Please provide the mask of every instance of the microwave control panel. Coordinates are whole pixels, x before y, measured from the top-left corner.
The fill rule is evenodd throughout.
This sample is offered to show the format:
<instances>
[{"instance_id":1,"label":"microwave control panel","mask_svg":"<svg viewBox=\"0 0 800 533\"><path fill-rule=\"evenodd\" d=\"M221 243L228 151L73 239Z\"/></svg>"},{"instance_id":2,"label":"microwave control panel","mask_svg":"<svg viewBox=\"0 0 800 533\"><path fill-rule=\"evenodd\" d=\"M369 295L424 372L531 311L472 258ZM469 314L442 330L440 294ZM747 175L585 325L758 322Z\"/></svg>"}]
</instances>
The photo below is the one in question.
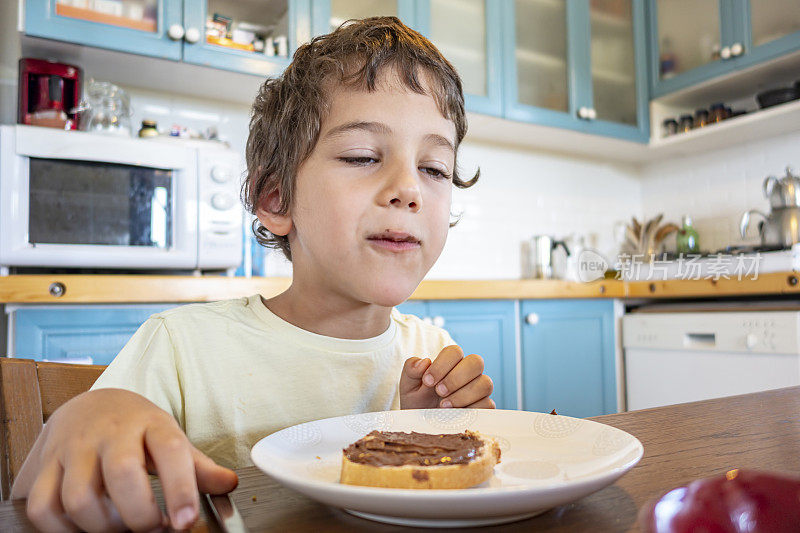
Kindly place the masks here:
<instances>
[{"instance_id":1,"label":"microwave control panel","mask_svg":"<svg viewBox=\"0 0 800 533\"><path fill-rule=\"evenodd\" d=\"M225 149L204 149L198 151L198 269L211 269L234 268L241 262L242 254L244 209L240 199L240 191L244 169L243 160L237 152Z\"/></svg>"}]
</instances>

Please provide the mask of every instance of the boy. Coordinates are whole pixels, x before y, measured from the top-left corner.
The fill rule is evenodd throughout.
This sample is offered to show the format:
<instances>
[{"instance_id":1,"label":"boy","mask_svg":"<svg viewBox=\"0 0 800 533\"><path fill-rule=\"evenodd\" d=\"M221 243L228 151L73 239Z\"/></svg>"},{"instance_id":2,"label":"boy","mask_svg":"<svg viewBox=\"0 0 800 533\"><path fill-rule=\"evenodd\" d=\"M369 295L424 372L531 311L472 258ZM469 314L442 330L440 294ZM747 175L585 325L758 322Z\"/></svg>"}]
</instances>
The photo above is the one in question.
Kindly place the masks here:
<instances>
[{"instance_id":1,"label":"boy","mask_svg":"<svg viewBox=\"0 0 800 533\"><path fill-rule=\"evenodd\" d=\"M408 298L441 253L448 232L452 186L470 186L456 175L456 151L466 131L461 84L453 68L426 39L394 18L372 18L347 25L300 48L283 76L264 83L254 104L247 150L248 176L244 188L246 203L259 219L257 233L264 244L279 246L293 262L293 282L287 291L267 301L259 296L179 308L149 318L90 391L68 402L48 421L13 486L12 497L28 497L27 514L38 528L51 531L129 529L149 530L169 523L178 530L192 525L198 514L198 490L215 493L233 490L238 479L229 468L247 464L250 447L260 438L279 429L313 419L394 408L493 407L491 380L483 374L483 361L477 354L465 357L446 332L392 309ZM158 472L164 490L168 519L156 507L146 472Z\"/></svg>"}]
</instances>

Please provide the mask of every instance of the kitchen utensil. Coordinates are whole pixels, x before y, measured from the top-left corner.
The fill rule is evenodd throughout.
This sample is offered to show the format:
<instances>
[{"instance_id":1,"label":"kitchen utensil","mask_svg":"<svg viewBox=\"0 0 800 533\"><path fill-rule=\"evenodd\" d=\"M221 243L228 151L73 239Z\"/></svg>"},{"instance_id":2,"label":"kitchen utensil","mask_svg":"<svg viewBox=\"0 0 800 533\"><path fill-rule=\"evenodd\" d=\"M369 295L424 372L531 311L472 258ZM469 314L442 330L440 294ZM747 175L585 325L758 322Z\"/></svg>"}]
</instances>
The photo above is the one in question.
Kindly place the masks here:
<instances>
[{"instance_id":1,"label":"kitchen utensil","mask_svg":"<svg viewBox=\"0 0 800 533\"><path fill-rule=\"evenodd\" d=\"M566 244L563 240L556 240L552 237L547 235L539 235L531 238L528 242L528 277L536 279L552 279L554 276L554 258L553 251L558 247L562 247L568 257L570 252Z\"/></svg>"},{"instance_id":2,"label":"kitchen utensil","mask_svg":"<svg viewBox=\"0 0 800 533\"><path fill-rule=\"evenodd\" d=\"M791 101L797 99L798 95L796 89L793 87L780 87L761 92L755 96L761 109Z\"/></svg>"},{"instance_id":3,"label":"kitchen utensil","mask_svg":"<svg viewBox=\"0 0 800 533\"><path fill-rule=\"evenodd\" d=\"M763 189L765 197L769 200L771 208L779 208L800 206L800 177L792 174L792 167L787 167L785 176L779 179L773 176L767 177L763 183Z\"/></svg>"},{"instance_id":4,"label":"kitchen utensil","mask_svg":"<svg viewBox=\"0 0 800 533\"><path fill-rule=\"evenodd\" d=\"M542 513L550 508L577 500L611 484L636 464L643 457L642 443L629 433L594 421L552 414L513 410L471 409L420 409L376 412L343 416L307 422L274 433L257 442L250 453L254 464L278 482L322 503L344 509L358 516L390 523L418 527L430 526L459 528L505 523ZM473 488L444 490L396 489L339 484L343 448L373 430L438 433L460 432L468 429L493 436L501 442L502 462L495 467L493 478Z\"/></svg>"},{"instance_id":5,"label":"kitchen utensil","mask_svg":"<svg viewBox=\"0 0 800 533\"><path fill-rule=\"evenodd\" d=\"M109 82L90 80L86 90L87 97L76 110L81 112L80 123L82 130L86 131L127 136L131 136L131 127L130 118L132 114L129 97L125 91L116 85Z\"/></svg>"},{"instance_id":6,"label":"kitchen utensil","mask_svg":"<svg viewBox=\"0 0 800 533\"><path fill-rule=\"evenodd\" d=\"M226 533L244 533L248 531L240 514L237 508L228 494L216 495L204 494L203 501L207 504L206 509L206 513L209 518L213 518L220 530Z\"/></svg>"},{"instance_id":7,"label":"kitchen utensil","mask_svg":"<svg viewBox=\"0 0 800 533\"><path fill-rule=\"evenodd\" d=\"M626 228L625 236L625 240L620 249L620 253L632 256L638 256L648 261L653 261L662 248L664 239L672 233L678 230L678 226L672 223L661 225L663 218L663 214L660 214L652 219L646 220L641 223L634 217L632 217L631 225Z\"/></svg>"},{"instance_id":8,"label":"kitchen utensil","mask_svg":"<svg viewBox=\"0 0 800 533\"><path fill-rule=\"evenodd\" d=\"M746 232L752 215L758 215L764 219L759 224L759 233L762 245L771 246L777 246L781 248L789 248L800 241L800 207L786 207L772 210L769 215L757 210L750 210L744 213L740 222L740 231L742 238L746 238Z\"/></svg>"},{"instance_id":9,"label":"kitchen utensil","mask_svg":"<svg viewBox=\"0 0 800 533\"><path fill-rule=\"evenodd\" d=\"M80 98L81 88L81 69L77 66L30 58L20 58L19 63L19 72L18 123L72 130L77 129L75 115L71 110L76 106Z\"/></svg>"}]
</instances>

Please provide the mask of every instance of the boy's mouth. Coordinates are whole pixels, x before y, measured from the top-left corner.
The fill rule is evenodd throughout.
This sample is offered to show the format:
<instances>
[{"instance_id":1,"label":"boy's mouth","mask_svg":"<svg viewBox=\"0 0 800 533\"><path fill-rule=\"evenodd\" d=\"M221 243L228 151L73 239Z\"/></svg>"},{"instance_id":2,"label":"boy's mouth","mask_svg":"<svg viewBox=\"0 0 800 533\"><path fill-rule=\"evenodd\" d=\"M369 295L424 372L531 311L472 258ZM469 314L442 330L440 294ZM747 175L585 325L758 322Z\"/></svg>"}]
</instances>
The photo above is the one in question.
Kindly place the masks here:
<instances>
[{"instance_id":1,"label":"boy's mouth","mask_svg":"<svg viewBox=\"0 0 800 533\"><path fill-rule=\"evenodd\" d=\"M380 248L392 251L405 251L419 248L421 243L414 235L408 233L388 230L383 232L369 235L367 239L371 243Z\"/></svg>"}]
</instances>

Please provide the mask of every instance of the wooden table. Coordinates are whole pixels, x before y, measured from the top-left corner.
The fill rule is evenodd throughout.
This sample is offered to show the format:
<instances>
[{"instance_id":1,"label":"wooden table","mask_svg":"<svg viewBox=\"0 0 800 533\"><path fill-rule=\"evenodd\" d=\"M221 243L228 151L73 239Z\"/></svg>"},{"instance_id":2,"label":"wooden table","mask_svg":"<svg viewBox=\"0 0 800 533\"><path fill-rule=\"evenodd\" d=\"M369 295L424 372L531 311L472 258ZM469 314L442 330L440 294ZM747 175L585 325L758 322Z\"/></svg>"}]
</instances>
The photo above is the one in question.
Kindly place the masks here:
<instances>
[{"instance_id":1,"label":"wooden table","mask_svg":"<svg viewBox=\"0 0 800 533\"><path fill-rule=\"evenodd\" d=\"M481 529L491 531L598 531L609 532L637 530L637 513L644 503L670 489L698 478L719 474L733 468L763 469L800 475L800 386L766 392L592 418L638 436L644 446L644 456L640 463L614 484L574 503L556 508L542 515L520 522ZM412 529L368 521L320 504L278 484L251 466L239 471L240 485L232 495L251 531L309 532L394 531L408 532ZM24 501L0 502L0 531L26 531L31 529L24 513ZM206 531L206 523L200 522L194 531Z\"/></svg>"}]
</instances>

